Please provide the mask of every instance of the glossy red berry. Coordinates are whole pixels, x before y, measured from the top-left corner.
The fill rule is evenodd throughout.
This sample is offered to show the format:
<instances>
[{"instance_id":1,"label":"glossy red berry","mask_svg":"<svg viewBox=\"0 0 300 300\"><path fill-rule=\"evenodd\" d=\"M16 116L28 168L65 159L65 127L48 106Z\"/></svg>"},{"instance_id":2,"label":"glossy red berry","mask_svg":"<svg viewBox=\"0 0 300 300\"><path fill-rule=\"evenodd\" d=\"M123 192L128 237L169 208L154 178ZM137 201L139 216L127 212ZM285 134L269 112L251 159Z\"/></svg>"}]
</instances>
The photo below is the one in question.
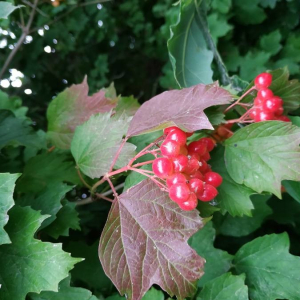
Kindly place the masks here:
<instances>
[{"instance_id":1,"label":"glossy red berry","mask_svg":"<svg viewBox=\"0 0 300 300\"><path fill-rule=\"evenodd\" d=\"M185 155L180 154L177 156L172 158L173 164L174 173L175 172L184 172L188 164L188 157Z\"/></svg>"},{"instance_id":2,"label":"glossy red berry","mask_svg":"<svg viewBox=\"0 0 300 300\"><path fill-rule=\"evenodd\" d=\"M186 133L180 129L178 128L176 128L174 129L168 133L166 140L172 140L176 142L181 146L184 146L186 144L187 138Z\"/></svg>"},{"instance_id":3,"label":"glossy red berry","mask_svg":"<svg viewBox=\"0 0 300 300\"><path fill-rule=\"evenodd\" d=\"M215 172L209 172L205 174L205 182L215 187L216 187L220 186L223 180L222 176L219 174Z\"/></svg>"},{"instance_id":4,"label":"glossy red berry","mask_svg":"<svg viewBox=\"0 0 300 300\"><path fill-rule=\"evenodd\" d=\"M210 160L211 156L210 156L209 152L207 152L203 155L202 156L201 158L206 161Z\"/></svg>"},{"instance_id":5,"label":"glossy red berry","mask_svg":"<svg viewBox=\"0 0 300 300\"><path fill-rule=\"evenodd\" d=\"M274 114L270 112L266 112L266 111L260 109L260 110L257 111L257 115L254 117L254 121L257 122L272 120L276 119L275 118Z\"/></svg>"},{"instance_id":6,"label":"glossy red berry","mask_svg":"<svg viewBox=\"0 0 300 300\"><path fill-rule=\"evenodd\" d=\"M166 182L168 187L170 187L175 184L180 183L186 183L187 179L186 178L183 174L179 173L175 173L173 174L169 177L167 178Z\"/></svg>"},{"instance_id":7,"label":"glossy red berry","mask_svg":"<svg viewBox=\"0 0 300 300\"><path fill-rule=\"evenodd\" d=\"M160 149L163 156L173 157L179 155L180 151L180 146L177 142L170 140L165 140L161 145Z\"/></svg>"},{"instance_id":8,"label":"glossy red berry","mask_svg":"<svg viewBox=\"0 0 300 300\"><path fill-rule=\"evenodd\" d=\"M274 113L282 107L283 102L281 98L276 96L275 97L265 100L262 107L266 112L270 112Z\"/></svg>"},{"instance_id":9,"label":"glossy red berry","mask_svg":"<svg viewBox=\"0 0 300 300\"><path fill-rule=\"evenodd\" d=\"M185 173L190 175L191 174L195 173L199 168L199 161L197 157L193 155L192 155L188 157L190 158L189 159L188 164L185 170Z\"/></svg>"},{"instance_id":10,"label":"glossy red berry","mask_svg":"<svg viewBox=\"0 0 300 300\"><path fill-rule=\"evenodd\" d=\"M274 113L276 115L274 116L278 116L277 117L282 115L284 113L284 109L282 106Z\"/></svg>"},{"instance_id":11,"label":"glossy red berry","mask_svg":"<svg viewBox=\"0 0 300 300\"><path fill-rule=\"evenodd\" d=\"M164 129L164 134L167 135L172 131L176 129L178 129L178 127L174 126L169 127Z\"/></svg>"},{"instance_id":12,"label":"glossy red berry","mask_svg":"<svg viewBox=\"0 0 300 300\"><path fill-rule=\"evenodd\" d=\"M204 185L203 181L197 178L191 178L189 181L188 185L191 191L195 193L202 193L204 186Z\"/></svg>"},{"instance_id":13,"label":"glossy red berry","mask_svg":"<svg viewBox=\"0 0 300 300\"><path fill-rule=\"evenodd\" d=\"M271 85L272 81L272 75L269 73L261 73L255 78L254 82L257 89L260 89L267 88Z\"/></svg>"},{"instance_id":14,"label":"glossy red berry","mask_svg":"<svg viewBox=\"0 0 300 300\"><path fill-rule=\"evenodd\" d=\"M197 171L193 174L190 175L191 180L193 178L197 178L201 180L202 181L206 180L205 179L204 175L198 170L199 171Z\"/></svg>"},{"instance_id":15,"label":"glossy red berry","mask_svg":"<svg viewBox=\"0 0 300 300\"><path fill-rule=\"evenodd\" d=\"M172 200L178 203L181 203L185 201L189 198L190 194L190 190L187 184L183 183L176 183L169 188L169 195Z\"/></svg>"},{"instance_id":16,"label":"glossy red berry","mask_svg":"<svg viewBox=\"0 0 300 300\"><path fill-rule=\"evenodd\" d=\"M208 166L207 162L203 159L200 159L199 164L199 170L201 173L205 173L208 167Z\"/></svg>"},{"instance_id":17,"label":"glossy red berry","mask_svg":"<svg viewBox=\"0 0 300 300\"><path fill-rule=\"evenodd\" d=\"M262 98L258 97L257 96L254 100L254 106L257 107L261 107L264 101Z\"/></svg>"},{"instance_id":18,"label":"glossy red berry","mask_svg":"<svg viewBox=\"0 0 300 300\"><path fill-rule=\"evenodd\" d=\"M255 120L255 119L260 112L261 110L262 109L253 107L249 112L249 117L254 120Z\"/></svg>"},{"instance_id":19,"label":"glossy red berry","mask_svg":"<svg viewBox=\"0 0 300 300\"><path fill-rule=\"evenodd\" d=\"M215 142L210 138L202 138L199 140L202 144L203 143L206 145L207 149L209 152L213 150L215 146Z\"/></svg>"},{"instance_id":20,"label":"glossy red berry","mask_svg":"<svg viewBox=\"0 0 300 300\"><path fill-rule=\"evenodd\" d=\"M291 122L290 118L286 117L288 116L283 115L276 118L276 119L280 121L289 122Z\"/></svg>"},{"instance_id":21,"label":"glossy red berry","mask_svg":"<svg viewBox=\"0 0 300 300\"><path fill-rule=\"evenodd\" d=\"M191 193L189 197L186 201L182 202L179 202L178 204L181 209L186 211L190 211L196 208L198 203L197 196L196 197L195 193Z\"/></svg>"},{"instance_id":22,"label":"glossy red berry","mask_svg":"<svg viewBox=\"0 0 300 300\"><path fill-rule=\"evenodd\" d=\"M209 184L205 184L204 188L202 193L197 194L199 200L206 202L209 201L213 200L217 195L218 193L217 189L213 186Z\"/></svg>"},{"instance_id":23,"label":"glossy red berry","mask_svg":"<svg viewBox=\"0 0 300 300\"><path fill-rule=\"evenodd\" d=\"M152 165L152 168L155 175L161 178L166 178L170 176L173 172L173 164L171 160L165 157L161 157L155 159Z\"/></svg>"},{"instance_id":24,"label":"glossy red berry","mask_svg":"<svg viewBox=\"0 0 300 300\"><path fill-rule=\"evenodd\" d=\"M263 100L266 100L272 98L274 95L272 91L273 90L271 90L267 88L262 88L262 89L258 91L257 96L259 98Z\"/></svg>"},{"instance_id":25,"label":"glossy red berry","mask_svg":"<svg viewBox=\"0 0 300 300\"><path fill-rule=\"evenodd\" d=\"M191 142L188 146L188 150L189 154L197 154L201 156L207 152L207 148L206 144L200 141L193 141L195 142Z\"/></svg>"}]
</instances>

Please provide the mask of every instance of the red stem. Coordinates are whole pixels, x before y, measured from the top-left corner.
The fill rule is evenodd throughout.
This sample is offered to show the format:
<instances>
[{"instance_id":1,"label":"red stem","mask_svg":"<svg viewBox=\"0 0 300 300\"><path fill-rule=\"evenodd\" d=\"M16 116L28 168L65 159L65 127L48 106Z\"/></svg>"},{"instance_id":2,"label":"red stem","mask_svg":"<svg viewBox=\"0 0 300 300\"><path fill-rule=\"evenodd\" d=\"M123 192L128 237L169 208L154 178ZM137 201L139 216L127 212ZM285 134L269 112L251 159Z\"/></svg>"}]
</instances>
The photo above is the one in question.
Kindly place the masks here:
<instances>
[{"instance_id":1,"label":"red stem","mask_svg":"<svg viewBox=\"0 0 300 300\"><path fill-rule=\"evenodd\" d=\"M125 145L128 138L126 137L125 137L122 142L114 158L109 171L110 172L112 171L115 164L124 146Z\"/></svg>"},{"instance_id":2,"label":"red stem","mask_svg":"<svg viewBox=\"0 0 300 300\"><path fill-rule=\"evenodd\" d=\"M154 160L151 160L149 161L138 163L132 166L133 167L135 168L145 165L152 163L153 163Z\"/></svg>"}]
</instances>

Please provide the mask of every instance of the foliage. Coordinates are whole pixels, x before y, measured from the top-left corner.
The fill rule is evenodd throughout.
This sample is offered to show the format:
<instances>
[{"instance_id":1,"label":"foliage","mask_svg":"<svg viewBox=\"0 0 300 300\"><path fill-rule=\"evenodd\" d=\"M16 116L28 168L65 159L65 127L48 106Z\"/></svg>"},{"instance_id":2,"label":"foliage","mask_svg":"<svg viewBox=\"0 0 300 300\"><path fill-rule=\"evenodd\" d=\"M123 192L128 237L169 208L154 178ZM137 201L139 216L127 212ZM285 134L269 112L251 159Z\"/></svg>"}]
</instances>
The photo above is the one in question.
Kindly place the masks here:
<instances>
[{"instance_id":1,"label":"foliage","mask_svg":"<svg viewBox=\"0 0 300 300\"><path fill-rule=\"evenodd\" d=\"M112 300L161 300L175 298L182 300L252 299L256 300L299 299L300 213L299 143L300 139L299 25L300 4L296 1L239 0L184 1L175 2L158 0L154 2L132 0L122 3L96 3L56 0L51 2L40 2L35 12L30 5L17 10L21 1L0 3L0 34L17 53L10 62L7 58L12 49L5 46L1 51L0 66L10 63L3 78L20 77L23 85L18 91L14 86L0 93L0 298L19 300L53 299ZM153 175L152 168L153 156L157 156L158 146L166 138L162 130L170 126L176 126L187 132L194 132L188 142L204 137L213 138L216 143L209 162L211 169L222 176L223 182L217 189L219 194L210 202L198 202L197 210L185 211L169 198L164 181ZM284 115L289 116L292 122L272 121L252 123L240 116L252 105L257 94L253 80L258 73L272 68L272 92L283 99ZM19 21L19 15L27 22L33 17L28 33ZM17 95L26 88L34 92L24 97ZM24 36L19 49L13 39ZM20 76L16 69L20 69L25 76Z\"/></svg>"}]
</instances>

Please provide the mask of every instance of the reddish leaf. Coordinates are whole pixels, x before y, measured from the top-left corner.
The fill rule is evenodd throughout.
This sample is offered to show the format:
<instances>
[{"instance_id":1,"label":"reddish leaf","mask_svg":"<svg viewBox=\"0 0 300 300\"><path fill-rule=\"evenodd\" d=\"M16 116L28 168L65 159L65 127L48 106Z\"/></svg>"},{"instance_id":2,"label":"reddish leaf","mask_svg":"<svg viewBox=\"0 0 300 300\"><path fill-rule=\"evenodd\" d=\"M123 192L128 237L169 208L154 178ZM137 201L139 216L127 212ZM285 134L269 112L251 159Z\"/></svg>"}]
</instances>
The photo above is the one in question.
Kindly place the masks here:
<instances>
[{"instance_id":1,"label":"reddish leaf","mask_svg":"<svg viewBox=\"0 0 300 300\"><path fill-rule=\"evenodd\" d=\"M203 129L214 129L203 111L205 108L216 105L228 104L232 97L229 92L218 86L217 82L210 85L199 84L191 87L178 90L167 91L151 99L142 105L133 118L129 127L127 134L127 136L132 136L158 130L170 126L176 125L186 131L193 131Z\"/></svg>"},{"instance_id":2,"label":"reddish leaf","mask_svg":"<svg viewBox=\"0 0 300 300\"><path fill-rule=\"evenodd\" d=\"M89 88L87 82L87 78L86 76L81 84L73 85L62 92L50 103L47 113L48 125L48 136L53 144L57 147L63 149L69 149L74 132L77 126L83 123L89 119L91 115L98 113L102 113L111 111L116 106L117 98L114 97L112 92L110 91L111 87L107 90L103 89L89 97L88 92ZM106 98L106 91L113 97L111 98Z\"/></svg>"},{"instance_id":3,"label":"reddish leaf","mask_svg":"<svg viewBox=\"0 0 300 300\"><path fill-rule=\"evenodd\" d=\"M203 226L198 211L182 211L177 204L170 200L167 193L163 192L151 180L144 180L121 195L112 207L100 240L99 253L100 260L107 275L114 283L121 294L126 294L129 300L140 300L145 293L153 284L157 284L172 296L176 295L178 299L182 299L195 293L198 279L203 275L204 260L187 244L187 240Z\"/></svg>"}]
</instances>

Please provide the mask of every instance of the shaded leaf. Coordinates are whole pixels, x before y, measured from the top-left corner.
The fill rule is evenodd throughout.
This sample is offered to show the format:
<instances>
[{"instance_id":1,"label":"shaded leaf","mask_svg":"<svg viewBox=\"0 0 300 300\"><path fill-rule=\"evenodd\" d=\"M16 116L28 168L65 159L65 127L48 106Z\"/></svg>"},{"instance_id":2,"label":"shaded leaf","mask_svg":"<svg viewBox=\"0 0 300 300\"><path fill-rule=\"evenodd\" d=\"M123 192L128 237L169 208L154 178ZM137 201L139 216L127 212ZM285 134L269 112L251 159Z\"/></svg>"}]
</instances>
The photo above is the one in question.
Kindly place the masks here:
<instances>
[{"instance_id":1,"label":"shaded leaf","mask_svg":"<svg viewBox=\"0 0 300 300\"><path fill-rule=\"evenodd\" d=\"M27 293L32 292L40 293L43 290L57 291L59 282L63 279L68 276L68 272L72 269L75 263L81 261L81 259L73 258L61 249L61 244L55 244L42 242L33 238L33 235L47 216L41 216L39 212L35 211L28 207L23 208L15 205L9 212L10 219L6 227L6 229L11 239L12 244L4 245L0 245L0 263L1 267L0 274L0 285L1 283L0 296L1 300L24 300Z\"/></svg>"},{"instance_id":2,"label":"shaded leaf","mask_svg":"<svg viewBox=\"0 0 300 300\"><path fill-rule=\"evenodd\" d=\"M216 200L221 209L222 213L229 212L233 216L242 216L244 215L251 216L251 211L254 207L252 202L249 196L254 193L251 189L241 184L236 183L229 175L225 165L224 156L224 147L220 147L218 150L213 152L211 161L210 162L213 170L221 175L223 179L222 185L217 188L219 193L215 199Z\"/></svg>"},{"instance_id":3,"label":"shaded leaf","mask_svg":"<svg viewBox=\"0 0 300 300\"><path fill-rule=\"evenodd\" d=\"M99 255L101 262L106 273L114 283L122 295L126 294L128 299L139 300L153 284L158 284L171 295L176 295L179 300L192 295L196 292L197 279L201 277L204 260L197 255L195 251L188 246L187 239L201 227L202 223L197 211L182 211L175 202L171 201L167 194L161 190L152 181L148 180L142 182L128 190L120 196L119 201L114 202L100 240Z\"/></svg>"},{"instance_id":4,"label":"shaded leaf","mask_svg":"<svg viewBox=\"0 0 300 300\"><path fill-rule=\"evenodd\" d=\"M227 272L231 267L231 263L233 256L229 254L225 251L217 249L213 246L216 233L211 221L210 221L200 230L190 238L189 243L193 249L195 249L198 254L206 260L204 268L204 274L202 278L198 282L198 286L201 287L211 280Z\"/></svg>"},{"instance_id":5,"label":"shaded leaf","mask_svg":"<svg viewBox=\"0 0 300 300\"><path fill-rule=\"evenodd\" d=\"M4 173L0 174L0 245L10 243L10 241L9 237L5 231L3 227L7 224L9 217L7 213L10 208L14 205L13 194L16 180L19 178L20 174L15 174Z\"/></svg>"},{"instance_id":6,"label":"shaded leaf","mask_svg":"<svg viewBox=\"0 0 300 300\"><path fill-rule=\"evenodd\" d=\"M121 116L110 117L110 113L93 115L88 121L78 127L75 132L71 147L71 151L79 168L83 173L92 178L98 178L108 172L115 156L122 142L122 139L127 130L129 121L127 117L123 115ZM121 159L118 164L121 165L128 162L130 158L134 157L135 146L129 143L126 143L121 153L120 158Z\"/></svg>"},{"instance_id":7,"label":"shaded leaf","mask_svg":"<svg viewBox=\"0 0 300 300\"><path fill-rule=\"evenodd\" d=\"M290 123L275 121L266 121L252 124L243 128L238 131L229 139L225 143L226 148L225 155L226 164L228 172L235 181L240 184L244 184L259 193L264 191L272 193L281 198L281 180L293 180L300 181L300 150L299 146L300 138L300 129Z\"/></svg>"},{"instance_id":8,"label":"shaded leaf","mask_svg":"<svg viewBox=\"0 0 300 300\"><path fill-rule=\"evenodd\" d=\"M235 276L230 273L227 273L207 283L202 290L196 300L229 300L227 299L234 300L248 300L248 287L244 284L245 279L245 275Z\"/></svg>"},{"instance_id":9,"label":"shaded leaf","mask_svg":"<svg viewBox=\"0 0 300 300\"><path fill-rule=\"evenodd\" d=\"M115 109L117 114L121 114L124 113L128 116L133 116L136 112L140 106L137 99L136 99L132 96L128 97L121 97L119 100L117 105Z\"/></svg>"},{"instance_id":10,"label":"shaded leaf","mask_svg":"<svg viewBox=\"0 0 300 300\"><path fill-rule=\"evenodd\" d=\"M41 292L40 294L35 294L31 293L29 296L31 300L46 300L44 299L51 300L98 300L98 298L97 297L92 295L92 293L88 290L81 288L75 287L71 287L70 284L70 278L68 277L59 283L59 285L58 292L46 291Z\"/></svg>"},{"instance_id":11,"label":"shaded leaf","mask_svg":"<svg viewBox=\"0 0 300 300\"><path fill-rule=\"evenodd\" d=\"M300 203L300 182L292 181L283 181L283 183L282 183L284 187L290 196L292 196L296 201Z\"/></svg>"},{"instance_id":12,"label":"shaded leaf","mask_svg":"<svg viewBox=\"0 0 300 300\"><path fill-rule=\"evenodd\" d=\"M25 6L21 5L15 6L8 2L6 2L0 1L0 19L7 19L10 14L15 10L19 8L20 8Z\"/></svg>"},{"instance_id":13,"label":"shaded leaf","mask_svg":"<svg viewBox=\"0 0 300 300\"><path fill-rule=\"evenodd\" d=\"M8 94L7 94L0 90L0 109L12 111L17 118L21 119L25 119L28 108L23 106L22 107L22 103L21 99L14 97L9 97Z\"/></svg>"},{"instance_id":14,"label":"shaded leaf","mask_svg":"<svg viewBox=\"0 0 300 300\"><path fill-rule=\"evenodd\" d=\"M229 213L224 216L220 216L216 223L219 224L218 228L218 232L224 235L232 236L237 237L245 236L253 232L259 228L262 224L266 218L272 214L272 209L268 206L267 201L272 196L268 195L255 195L251 197L252 202L254 205L254 209L251 216L236 217L232 217Z\"/></svg>"},{"instance_id":15,"label":"shaded leaf","mask_svg":"<svg viewBox=\"0 0 300 300\"><path fill-rule=\"evenodd\" d=\"M189 87L201 83L208 84L213 82L212 77L213 73L211 68L211 64L213 60L213 52L207 49L207 46L201 29L196 21L197 11L202 1L198 0L196 1L180 1L180 11L176 23L170 27L171 32L171 36L168 42L168 47L170 59L172 64L175 78L180 87Z\"/></svg>"},{"instance_id":16,"label":"shaded leaf","mask_svg":"<svg viewBox=\"0 0 300 300\"><path fill-rule=\"evenodd\" d=\"M235 15L239 22L246 25L251 24L259 24L267 18L266 14L265 14L263 9L259 6L261 0L245 0L241 1L237 0L234 0L235 10Z\"/></svg>"},{"instance_id":17,"label":"shaded leaf","mask_svg":"<svg viewBox=\"0 0 300 300\"><path fill-rule=\"evenodd\" d=\"M213 128L203 110L211 106L217 105L228 104L232 98L231 94L224 89L220 87L215 82L214 84L208 85L199 84L193 87L176 90L167 91L154 97L142 105L133 118L128 129L127 136L132 136L159 130L171 126L177 126L184 130L189 132L204 129L213 129Z\"/></svg>"},{"instance_id":18,"label":"shaded leaf","mask_svg":"<svg viewBox=\"0 0 300 300\"><path fill-rule=\"evenodd\" d=\"M236 269L239 274L246 273L246 282L249 287L250 299L263 300L290 299L300 299L300 292L299 288L300 280L300 276L299 272L300 266L300 258L289 253L289 239L286 233L281 234L272 234L257 238L241 247L241 249L235 254L234 264Z\"/></svg>"},{"instance_id":19,"label":"shaded leaf","mask_svg":"<svg viewBox=\"0 0 300 300\"><path fill-rule=\"evenodd\" d=\"M281 39L281 35L279 29L276 30L266 35L261 36L260 41L260 47L265 51L274 55L278 53L282 47L280 43Z\"/></svg>"},{"instance_id":20,"label":"shaded leaf","mask_svg":"<svg viewBox=\"0 0 300 300\"><path fill-rule=\"evenodd\" d=\"M99 113L110 112L116 105L117 99L106 98L106 89L103 89L91 96L88 96L88 91L89 89L86 76L81 84L73 85L65 90L56 97L50 104L47 111L48 127L48 136L52 144L61 149L69 149L71 144L72 138L76 127L89 119L94 114ZM107 94L111 95L111 91Z\"/></svg>"},{"instance_id":21,"label":"shaded leaf","mask_svg":"<svg viewBox=\"0 0 300 300\"><path fill-rule=\"evenodd\" d=\"M75 184L81 184L80 180L76 171L74 161L70 159L70 156L65 153L60 153L55 151L53 152L40 154L30 159L27 163L24 169L23 174L18 182L17 187L17 192L23 192L27 193L31 192L36 194L51 183L55 183L64 181Z\"/></svg>"}]
</instances>

